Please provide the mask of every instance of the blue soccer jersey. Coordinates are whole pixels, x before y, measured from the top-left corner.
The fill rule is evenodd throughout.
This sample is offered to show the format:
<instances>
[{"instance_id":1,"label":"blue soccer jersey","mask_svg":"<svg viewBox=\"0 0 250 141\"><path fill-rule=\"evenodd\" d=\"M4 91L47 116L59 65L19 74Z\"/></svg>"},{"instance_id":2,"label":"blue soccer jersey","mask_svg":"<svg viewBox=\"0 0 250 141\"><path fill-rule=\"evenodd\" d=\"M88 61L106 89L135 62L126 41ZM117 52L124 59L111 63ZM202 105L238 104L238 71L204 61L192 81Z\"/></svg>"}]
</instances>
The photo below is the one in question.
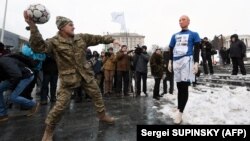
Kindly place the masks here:
<instances>
[{"instance_id":1,"label":"blue soccer jersey","mask_svg":"<svg viewBox=\"0 0 250 141\"><path fill-rule=\"evenodd\" d=\"M197 32L194 32L189 30L186 30L179 32L173 35L170 42L169 47L172 48L173 48L173 59L176 60L185 56L189 56L193 55L193 47L195 43L199 43L201 41L199 36Z\"/></svg>"}]
</instances>

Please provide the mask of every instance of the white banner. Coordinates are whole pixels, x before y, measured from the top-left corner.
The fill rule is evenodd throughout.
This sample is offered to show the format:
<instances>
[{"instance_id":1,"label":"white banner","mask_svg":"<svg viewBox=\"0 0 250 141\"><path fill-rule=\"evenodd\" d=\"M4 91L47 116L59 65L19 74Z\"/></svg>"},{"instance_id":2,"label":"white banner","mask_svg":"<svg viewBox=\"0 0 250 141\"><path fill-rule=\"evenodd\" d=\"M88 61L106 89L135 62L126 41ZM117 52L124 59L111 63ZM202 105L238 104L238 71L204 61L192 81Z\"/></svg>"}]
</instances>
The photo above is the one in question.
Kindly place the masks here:
<instances>
[{"instance_id":1,"label":"white banner","mask_svg":"<svg viewBox=\"0 0 250 141\"><path fill-rule=\"evenodd\" d=\"M112 21L120 24L121 26L121 30L126 31L125 19L124 14L123 12L113 12L111 13L112 19Z\"/></svg>"}]
</instances>

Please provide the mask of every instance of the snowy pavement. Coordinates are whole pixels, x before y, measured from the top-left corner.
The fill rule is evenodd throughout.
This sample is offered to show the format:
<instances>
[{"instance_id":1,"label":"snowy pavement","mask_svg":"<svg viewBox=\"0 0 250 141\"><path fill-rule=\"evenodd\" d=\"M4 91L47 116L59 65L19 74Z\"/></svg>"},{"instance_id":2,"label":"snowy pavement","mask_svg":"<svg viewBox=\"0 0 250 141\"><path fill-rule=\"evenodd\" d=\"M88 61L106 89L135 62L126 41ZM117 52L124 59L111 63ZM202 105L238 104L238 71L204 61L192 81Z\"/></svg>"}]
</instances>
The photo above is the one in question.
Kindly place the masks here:
<instances>
[{"instance_id":1,"label":"snowy pavement","mask_svg":"<svg viewBox=\"0 0 250 141\"><path fill-rule=\"evenodd\" d=\"M55 140L66 141L71 140L75 141L79 140L96 141L115 141L119 140L124 141L135 141L137 136L136 131L138 125L172 125L175 114L177 92L175 87L174 95L166 95L159 101L152 99L154 81L152 78L148 80L148 91L149 97L145 97L143 93L141 97L135 98L131 96L127 97L116 97L104 98L105 105L108 113L117 119L116 124L109 126L98 121L93 103L89 102L84 99L82 103L77 103L73 100L71 100L70 105L67 109L62 120L57 127L55 133ZM183 117L183 124L185 125L189 124L193 125L198 124L239 124L250 125L250 112L248 108L250 107L250 92L246 90L246 87L229 86L223 85L225 86L212 88L205 85L198 85L195 89L190 86L190 96ZM37 113L34 116L30 117L23 116L24 111L14 108L9 110L10 119L7 121L0 124L0 141L10 141L18 139L18 141L34 141L41 140L45 126L44 121L53 104L49 104L46 106L41 106ZM29 136L31 132L33 136Z\"/></svg>"},{"instance_id":2,"label":"snowy pavement","mask_svg":"<svg viewBox=\"0 0 250 141\"><path fill-rule=\"evenodd\" d=\"M183 116L183 124L222 124L220 125L229 124L250 124L250 93L246 87L240 87L224 86L221 88L216 87L212 88L207 86L198 85L198 86L194 88L190 86L189 89L189 97ZM177 90L175 86L174 95L167 94L161 99L157 105L152 107L154 109L158 112L164 117L170 117L174 119L177 105ZM154 79L148 79L148 83L150 90L151 94L153 89L154 83ZM162 89L162 81L161 83L161 91Z\"/></svg>"}]
</instances>

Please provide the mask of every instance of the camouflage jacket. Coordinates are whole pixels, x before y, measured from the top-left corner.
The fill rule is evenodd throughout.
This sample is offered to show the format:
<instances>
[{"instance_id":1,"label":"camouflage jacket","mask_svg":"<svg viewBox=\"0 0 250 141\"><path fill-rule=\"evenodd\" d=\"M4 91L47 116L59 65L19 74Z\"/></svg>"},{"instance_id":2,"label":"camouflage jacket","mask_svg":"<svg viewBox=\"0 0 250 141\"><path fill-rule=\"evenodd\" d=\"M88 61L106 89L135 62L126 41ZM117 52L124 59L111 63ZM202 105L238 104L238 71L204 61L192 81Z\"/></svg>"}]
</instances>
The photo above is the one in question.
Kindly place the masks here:
<instances>
[{"instance_id":1,"label":"camouflage jacket","mask_svg":"<svg viewBox=\"0 0 250 141\"><path fill-rule=\"evenodd\" d=\"M46 40L47 41L43 40L42 36L39 31L37 27L31 29L30 44L34 52L44 53L48 53L53 54L57 64L59 75L60 81L63 86L72 88L80 85L82 78L88 83L94 78L94 74L92 69L90 65L86 59L86 48L90 46L94 46L100 44L108 44L113 42L115 40L109 36L105 36L85 34L76 34L72 40L67 40L58 34L55 36Z\"/></svg>"}]
</instances>

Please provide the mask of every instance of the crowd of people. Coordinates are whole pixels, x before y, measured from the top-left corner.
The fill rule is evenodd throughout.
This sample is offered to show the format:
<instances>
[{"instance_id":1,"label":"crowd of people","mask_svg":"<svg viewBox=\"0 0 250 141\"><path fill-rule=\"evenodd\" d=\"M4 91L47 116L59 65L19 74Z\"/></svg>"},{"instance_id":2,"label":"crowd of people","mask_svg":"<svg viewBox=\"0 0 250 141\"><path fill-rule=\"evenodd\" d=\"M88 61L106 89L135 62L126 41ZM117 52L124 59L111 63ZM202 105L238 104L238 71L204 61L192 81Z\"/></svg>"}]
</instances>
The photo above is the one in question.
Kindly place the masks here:
<instances>
[{"instance_id":1,"label":"crowd of people","mask_svg":"<svg viewBox=\"0 0 250 141\"><path fill-rule=\"evenodd\" d=\"M101 52L101 55L96 51L91 52L91 50L87 49L89 55L88 63L92 66L95 78L101 91L103 97L125 97L130 96L140 97L142 92L146 97L148 96L147 89L148 67L148 62L155 65L150 65L152 76L159 76L159 80L162 78L163 74L168 72L167 68L169 57L169 51L164 51L165 55L162 54L162 50L159 48L154 52L151 58L147 50L147 46L143 45L142 47L138 46L129 51L127 45L122 45L117 53L113 53L113 47L108 48L106 52L104 51ZM172 80L169 92L173 95L173 76L170 72L165 76L164 87L164 92L160 96L157 91L153 97L158 100L162 95L167 93L167 80ZM82 89L75 91L75 97L77 102L82 101L82 93L85 93ZM160 58L157 60L162 60L158 63L155 59L154 55L158 52ZM129 86L130 81L134 80L135 84ZM90 97L89 98L86 93L85 97L88 101ZM154 73L157 69L158 67L160 72ZM163 64L163 55L165 60ZM159 64L161 62L162 66Z\"/></svg>"},{"instance_id":2,"label":"crowd of people","mask_svg":"<svg viewBox=\"0 0 250 141\"><path fill-rule=\"evenodd\" d=\"M148 66L150 66L151 72L155 82L153 93L153 98L158 101L165 93L173 94L174 88L174 81L176 82L178 94L178 114L174 121L176 124L180 124L182 120L182 115L188 99L188 88L191 82L195 82L195 77L199 70L200 54L202 59L202 63L205 75L214 73L211 57L213 54L213 48L207 37L201 40L198 33L187 29L190 21L189 16L182 16L179 21L181 31L172 36L169 46L164 50L160 48L155 49L152 55L148 54L146 45L138 46L129 51L127 45L121 45L119 41L115 40L109 36L104 36L85 34L74 34L74 26L72 21L65 17L58 16L56 22L57 27L59 31L57 35L44 41L35 23L24 12L25 21L29 24L31 37L28 44L23 45L20 53L11 53L4 49L4 44L0 42L0 121L8 120L8 107L13 103L20 104L22 108L29 111L27 116L31 116L38 110L40 105L46 105L50 102L55 104L49 113L46 119L46 127L43 140L52 140L55 125L60 121L64 111L72 98L76 98L78 102L82 101L83 93L88 100L93 102L99 119L104 122L111 124L115 122L114 118L106 114L105 106L102 97L110 97L114 96L121 97L126 97L132 94L136 97L140 97L142 92L147 98L148 94L147 90ZM232 75L237 75L239 66L242 74L246 76L246 71L244 67L243 59L246 53L246 47L243 42L239 40L237 34L231 36L231 46L228 52L224 47L220 52L223 60L223 64L227 64L225 52L230 55L233 65ZM97 51L92 51L87 47L99 44L109 44L113 42L115 47L119 46L119 51L114 53L112 46L99 54ZM37 93L40 97L40 103L33 99L32 94L36 84ZM163 81L163 93L160 94L160 85L162 79ZM136 86L130 85L133 79ZM4 99L4 91L8 98Z\"/></svg>"}]
</instances>

